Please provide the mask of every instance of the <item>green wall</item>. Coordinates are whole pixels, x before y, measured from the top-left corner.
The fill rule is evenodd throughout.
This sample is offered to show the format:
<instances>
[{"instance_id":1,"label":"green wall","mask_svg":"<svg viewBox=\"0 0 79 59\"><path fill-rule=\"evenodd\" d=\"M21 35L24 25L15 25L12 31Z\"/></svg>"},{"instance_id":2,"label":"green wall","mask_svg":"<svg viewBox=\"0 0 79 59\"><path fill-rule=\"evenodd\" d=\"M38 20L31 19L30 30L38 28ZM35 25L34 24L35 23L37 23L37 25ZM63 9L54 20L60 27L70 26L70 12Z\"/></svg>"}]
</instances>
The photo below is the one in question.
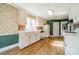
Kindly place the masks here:
<instances>
[{"instance_id":1,"label":"green wall","mask_svg":"<svg viewBox=\"0 0 79 59\"><path fill-rule=\"evenodd\" d=\"M18 34L11 34L13 35L8 35L0 36L0 48L2 48L13 44L18 43Z\"/></svg>"}]
</instances>

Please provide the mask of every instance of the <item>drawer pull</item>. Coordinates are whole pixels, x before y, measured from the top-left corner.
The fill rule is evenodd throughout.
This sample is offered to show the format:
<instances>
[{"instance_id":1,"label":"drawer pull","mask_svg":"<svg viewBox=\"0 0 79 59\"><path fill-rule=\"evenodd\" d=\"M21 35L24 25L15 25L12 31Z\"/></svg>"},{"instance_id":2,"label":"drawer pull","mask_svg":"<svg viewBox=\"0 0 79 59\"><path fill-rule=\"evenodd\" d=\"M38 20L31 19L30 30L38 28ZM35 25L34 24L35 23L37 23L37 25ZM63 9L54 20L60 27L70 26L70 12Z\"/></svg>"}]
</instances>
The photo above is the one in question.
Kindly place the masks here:
<instances>
[{"instance_id":1,"label":"drawer pull","mask_svg":"<svg viewBox=\"0 0 79 59\"><path fill-rule=\"evenodd\" d=\"M66 44L65 45L66 47Z\"/></svg>"}]
</instances>

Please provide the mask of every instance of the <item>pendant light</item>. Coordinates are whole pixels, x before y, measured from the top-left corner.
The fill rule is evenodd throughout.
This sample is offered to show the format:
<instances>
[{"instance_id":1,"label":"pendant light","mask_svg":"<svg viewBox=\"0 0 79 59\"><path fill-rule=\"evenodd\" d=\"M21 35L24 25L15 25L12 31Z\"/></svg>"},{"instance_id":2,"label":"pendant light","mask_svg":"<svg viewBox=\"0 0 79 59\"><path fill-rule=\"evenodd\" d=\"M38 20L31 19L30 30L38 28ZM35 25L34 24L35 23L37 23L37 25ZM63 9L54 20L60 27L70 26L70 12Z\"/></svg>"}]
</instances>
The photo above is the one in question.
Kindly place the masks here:
<instances>
[{"instance_id":1,"label":"pendant light","mask_svg":"<svg viewBox=\"0 0 79 59\"><path fill-rule=\"evenodd\" d=\"M50 9L48 11L48 15L52 16L53 14L54 16L54 10Z\"/></svg>"}]
</instances>

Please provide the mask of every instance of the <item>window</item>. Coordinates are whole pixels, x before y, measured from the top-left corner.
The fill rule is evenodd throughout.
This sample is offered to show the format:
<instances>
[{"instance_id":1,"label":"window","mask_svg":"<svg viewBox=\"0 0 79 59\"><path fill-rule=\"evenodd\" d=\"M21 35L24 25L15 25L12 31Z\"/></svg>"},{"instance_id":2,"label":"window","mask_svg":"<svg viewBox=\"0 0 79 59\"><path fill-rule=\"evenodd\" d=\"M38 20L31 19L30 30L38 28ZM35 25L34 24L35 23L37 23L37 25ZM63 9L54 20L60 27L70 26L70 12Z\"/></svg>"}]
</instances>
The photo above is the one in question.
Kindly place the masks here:
<instances>
[{"instance_id":1,"label":"window","mask_svg":"<svg viewBox=\"0 0 79 59\"><path fill-rule=\"evenodd\" d=\"M37 20L33 19L31 21L32 30L36 30L36 21Z\"/></svg>"},{"instance_id":2,"label":"window","mask_svg":"<svg viewBox=\"0 0 79 59\"><path fill-rule=\"evenodd\" d=\"M36 29L36 19L28 17L26 19L26 32L29 32L37 30Z\"/></svg>"}]
</instances>

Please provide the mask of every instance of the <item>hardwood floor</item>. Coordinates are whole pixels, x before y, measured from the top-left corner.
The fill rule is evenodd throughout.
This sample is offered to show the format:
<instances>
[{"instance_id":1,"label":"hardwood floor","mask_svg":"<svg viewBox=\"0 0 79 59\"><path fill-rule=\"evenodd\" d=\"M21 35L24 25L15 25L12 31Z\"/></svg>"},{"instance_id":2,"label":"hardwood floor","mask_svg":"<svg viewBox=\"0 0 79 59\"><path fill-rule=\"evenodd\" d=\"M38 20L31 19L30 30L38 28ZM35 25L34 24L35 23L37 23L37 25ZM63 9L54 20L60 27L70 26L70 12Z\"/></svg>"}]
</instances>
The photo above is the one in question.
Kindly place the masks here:
<instances>
[{"instance_id":1,"label":"hardwood floor","mask_svg":"<svg viewBox=\"0 0 79 59\"><path fill-rule=\"evenodd\" d=\"M0 55L64 55L64 38L62 37L49 37L51 38L46 38L42 40L41 40L38 42L27 47L23 49L19 49L19 47L16 47L7 51L0 53Z\"/></svg>"}]
</instances>

